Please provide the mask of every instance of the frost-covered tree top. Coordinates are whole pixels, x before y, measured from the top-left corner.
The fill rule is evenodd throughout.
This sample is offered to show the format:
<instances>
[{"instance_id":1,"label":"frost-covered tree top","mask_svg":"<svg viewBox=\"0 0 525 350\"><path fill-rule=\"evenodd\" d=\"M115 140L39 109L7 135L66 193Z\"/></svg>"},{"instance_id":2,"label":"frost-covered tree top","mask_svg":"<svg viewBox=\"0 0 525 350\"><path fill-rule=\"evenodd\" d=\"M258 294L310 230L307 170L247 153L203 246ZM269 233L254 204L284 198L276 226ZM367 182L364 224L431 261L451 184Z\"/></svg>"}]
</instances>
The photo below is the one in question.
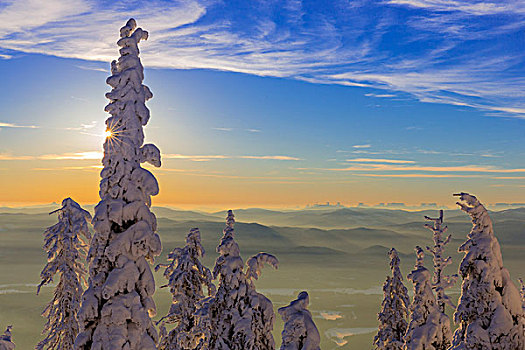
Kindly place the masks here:
<instances>
[{"instance_id":1,"label":"frost-covered tree top","mask_svg":"<svg viewBox=\"0 0 525 350\"><path fill-rule=\"evenodd\" d=\"M416 247L416 263L413 271L408 275L408 279L412 281L414 285L414 296L412 304L410 306L410 320L405 339L404 350L446 350L450 346L451 332L449 318L440 310L435 296L432 289L431 276L430 272L424 267L424 252L420 247Z\"/></svg>"},{"instance_id":2,"label":"frost-covered tree top","mask_svg":"<svg viewBox=\"0 0 525 350\"><path fill-rule=\"evenodd\" d=\"M209 269L202 264L199 259L204 255L204 249L201 244L201 238L198 228L192 228L187 236L185 248L175 248L168 256L169 265L157 265L156 270L161 267L165 267L164 275L169 283L162 287L169 287L173 297L172 304L168 314L161 321L161 337L159 349L165 350L188 350L196 348L206 330L200 329L196 313L199 301L205 298L204 287L206 287L208 296L213 296L215 292L215 286L212 281L212 275ZM177 324L168 334L164 324Z\"/></svg>"},{"instance_id":3,"label":"frost-covered tree top","mask_svg":"<svg viewBox=\"0 0 525 350\"><path fill-rule=\"evenodd\" d=\"M147 170L141 167L141 163L148 162L155 166L160 166L160 151L152 144L143 145L144 137L143 126L147 125L150 115L145 102L153 96L148 87L142 84L144 76L138 48L139 41L148 39L148 33L137 26L134 19L130 19L120 30L120 38L117 43L121 57L111 64L111 75L106 81L113 89L105 95L110 101L105 110L112 115L106 120L107 130L112 134L105 139L99 195L101 199L95 209L93 224L95 232L88 255L89 267L89 288L85 291L79 317L81 331L75 342L75 349L127 349L155 349L158 336L151 319L156 313L155 304L152 297L155 290L155 283L149 264L161 251L160 237L155 233L157 225L155 216L150 210L151 196L157 195L159 190L155 177Z\"/></svg>"},{"instance_id":4,"label":"frost-covered tree top","mask_svg":"<svg viewBox=\"0 0 525 350\"><path fill-rule=\"evenodd\" d=\"M12 341L12 336L11 332L12 326L7 326L6 330L3 335L0 336L0 350L13 350L15 349L15 345Z\"/></svg>"},{"instance_id":5,"label":"frost-covered tree top","mask_svg":"<svg viewBox=\"0 0 525 350\"><path fill-rule=\"evenodd\" d=\"M457 274L451 275L445 275L443 270L453 262L450 256L445 257L445 247L450 241L452 235L448 235L445 239L443 236L447 231L447 227L443 223L443 210L440 210L440 214L438 218L432 218L425 215L425 219L432 221L432 224L425 224L425 227L432 231L433 234L434 246L431 248L427 246L427 250L433 255L434 269L432 287L435 292L438 305L441 312L445 313L445 305L447 304L453 308L456 307L449 297L445 294L445 290L454 285L457 280L458 276Z\"/></svg>"},{"instance_id":6,"label":"frost-covered tree top","mask_svg":"<svg viewBox=\"0 0 525 350\"><path fill-rule=\"evenodd\" d=\"M403 338L406 332L407 326L407 319L409 300L407 289L403 283L403 278L399 266L400 260L396 250L393 248L389 251L390 265L392 276L388 276L383 286L384 297L382 303L381 310L378 314L379 326L378 333L374 339L374 343L375 349L386 350L402 350L404 342Z\"/></svg>"},{"instance_id":7,"label":"frost-covered tree top","mask_svg":"<svg viewBox=\"0 0 525 350\"><path fill-rule=\"evenodd\" d=\"M278 311L282 318L284 323L284 328L282 332L282 342L280 350L320 350L320 334L313 320L311 313L307 308L309 304L309 297L308 292L304 291L298 294L297 299L293 301L287 306L279 308Z\"/></svg>"},{"instance_id":8,"label":"frost-covered tree top","mask_svg":"<svg viewBox=\"0 0 525 350\"><path fill-rule=\"evenodd\" d=\"M492 222L486 209L475 196L465 193L456 194L460 199L458 204L462 210L471 216L473 225L465 243L459 247L459 251L466 253L459 268L459 272L463 279L461 297L454 316L455 322L459 327L454 334L452 349L463 350L486 349L505 350L525 349L525 317L518 289L511 280L508 270L503 265L500 246L494 234Z\"/></svg>"},{"instance_id":9,"label":"frost-covered tree top","mask_svg":"<svg viewBox=\"0 0 525 350\"><path fill-rule=\"evenodd\" d=\"M71 198L65 198L62 203L62 207L51 213L58 212L58 223L50 227L45 231L44 248L47 252L48 262L40 274L42 280L37 289L37 295L43 285L49 284L57 273L60 275L60 280L55 290L53 298L41 314L48 319L42 333L47 334L44 340L38 343L36 349L68 350L73 348L74 342L79 330L78 326L77 315L80 305L83 289L81 283L86 273L83 262L87 252L87 245L85 239L91 238L87 222L92 219L90 214Z\"/></svg>"},{"instance_id":10,"label":"frost-covered tree top","mask_svg":"<svg viewBox=\"0 0 525 350\"><path fill-rule=\"evenodd\" d=\"M257 279L261 272L262 264L267 263L277 269L278 261L272 254L260 253L248 260L246 274L243 270L244 266L239 247L234 237L234 216L232 211L230 210L226 219L226 227L223 232L223 236L217 250L219 254L213 272L214 278L219 280L219 286L215 297L206 304L207 317L211 328L208 340L202 348L207 349L253 350L274 349L275 345L272 334L274 319L273 305L269 299L257 292L252 279Z\"/></svg>"}]
</instances>

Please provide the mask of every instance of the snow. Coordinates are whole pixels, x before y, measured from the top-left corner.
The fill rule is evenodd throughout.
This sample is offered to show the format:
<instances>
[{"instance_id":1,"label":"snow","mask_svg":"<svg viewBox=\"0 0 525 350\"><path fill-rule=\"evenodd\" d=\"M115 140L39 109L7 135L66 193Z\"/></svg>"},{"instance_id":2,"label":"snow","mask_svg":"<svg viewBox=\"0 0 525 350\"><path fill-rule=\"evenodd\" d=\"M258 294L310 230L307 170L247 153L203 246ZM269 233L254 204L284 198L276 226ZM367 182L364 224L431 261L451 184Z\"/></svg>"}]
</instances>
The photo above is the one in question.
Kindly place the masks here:
<instances>
[{"instance_id":1,"label":"snow","mask_svg":"<svg viewBox=\"0 0 525 350\"><path fill-rule=\"evenodd\" d=\"M213 272L213 277L219 280L218 290L215 296L202 301L199 313L204 323L209 327L210 331L201 344L199 349L210 349L251 350L274 349L275 345L272 333L274 321L274 314L272 302L262 294L258 293L253 282L260 274L262 265L266 262L277 269L278 263L277 258L267 253L260 253L248 260L247 273L243 272L244 266L239 247L234 237L234 216L232 211L230 210L226 219L226 227L223 232L223 236L217 250L219 254Z\"/></svg>"},{"instance_id":2,"label":"snow","mask_svg":"<svg viewBox=\"0 0 525 350\"><path fill-rule=\"evenodd\" d=\"M6 330L3 335L0 336L0 350L11 350L15 349L15 345L12 341L12 336L11 332L12 326L7 326Z\"/></svg>"},{"instance_id":3,"label":"snow","mask_svg":"<svg viewBox=\"0 0 525 350\"><path fill-rule=\"evenodd\" d=\"M459 251L466 253L459 268L459 272L463 279L461 297L454 316L454 320L459 326L454 335L451 350L468 349L504 349L508 350L525 349L525 316L519 291L512 281L508 271L503 266L500 246L494 234L492 222L487 211L477 198L467 193L456 194L460 199L458 204L462 210L471 216L473 225L465 243L459 247Z\"/></svg>"},{"instance_id":4,"label":"snow","mask_svg":"<svg viewBox=\"0 0 525 350\"><path fill-rule=\"evenodd\" d=\"M65 198L62 203L62 207L50 213L58 213L58 223L50 227L45 231L44 248L47 252L48 262L41 273L41 282L37 288L37 295L43 286L52 282L55 275L60 273L60 280L55 289L53 298L46 307L42 315L48 319L42 333L47 334L44 340L39 342L35 349L52 349L63 350L72 349L74 342L79 330L77 318L83 290L81 283L86 273L83 262L87 251L87 243L83 240L91 238L87 222L92 219L90 214L71 198Z\"/></svg>"},{"instance_id":5,"label":"snow","mask_svg":"<svg viewBox=\"0 0 525 350\"><path fill-rule=\"evenodd\" d=\"M374 345L376 349L385 350L399 350L403 348L404 340L403 340L407 327L407 319L409 300L407 289L403 283L403 278L399 266L400 260L396 251L393 247L389 252L390 261L390 265L392 276L388 276L383 286L384 298L382 304L381 310L378 314L378 319L380 323L378 332L374 339Z\"/></svg>"},{"instance_id":6,"label":"snow","mask_svg":"<svg viewBox=\"0 0 525 350\"><path fill-rule=\"evenodd\" d=\"M309 297L308 292L304 291L298 294L297 299L293 301L287 306L279 308L278 311L282 318L284 323L284 328L282 332L282 343L280 349L283 350L320 350L320 334L313 320L311 312L307 308L309 304Z\"/></svg>"},{"instance_id":7,"label":"snow","mask_svg":"<svg viewBox=\"0 0 525 350\"><path fill-rule=\"evenodd\" d=\"M207 332L202 327L205 323L198 320L197 310L200 301L205 298L203 287L207 287L207 294L212 297L215 293L215 286L212 281L212 275L209 269L202 264L199 259L205 252L201 242L200 230L194 227L187 235L185 248L175 248L167 257L169 264L160 264L156 266L156 271L161 267L165 267L164 274L169 283L163 287L169 287L172 295L172 304L168 314L161 319L159 349L170 350L195 349ZM175 324L177 325L168 333L165 326Z\"/></svg>"},{"instance_id":8,"label":"snow","mask_svg":"<svg viewBox=\"0 0 525 350\"><path fill-rule=\"evenodd\" d=\"M417 257L415 266L413 271L408 275L408 279L414 283L414 296L412 304L410 306L410 320L405 337L405 343L404 350L445 350L449 348L451 336L450 320L440 309L432 289L431 276L429 271L423 266L424 258L424 252L420 247L416 247L416 253Z\"/></svg>"},{"instance_id":9,"label":"snow","mask_svg":"<svg viewBox=\"0 0 525 350\"><path fill-rule=\"evenodd\" d=\"M519 278L520 286L521 286L520 290L520 294L522 299L522 306L525 313L525 284L521 278Z\"/></svg>"},{"instance_id":10,"label":"snow","mask_svg":"<svg viewBox=\"0 0 525 350\"><path fill-rule=\"evenodd\" d=\"M112 134L105 139L99 196L101 200L95 208L93 223L95 233L88 253L89 269L89 287L84 293L79 318L81 331L75 342L75 349L106 349L155 349L159 337L151 319L157 312L152 297L155 290L155 282L149 265L161 251L160 237L155 233L157 224L154 214L150 212L151 197L159 193L158 183L152 173L141 167L140 163L147 162L155 166L161 166L160 151L152 144L143 145L144 137L143 127L151 116L145 102L152 97L151 90L141 83L144 78L143 67L139 58L138 42L148 39L148 33L137 27L135 20L131 18L120 31L122 37L117 41L121 56L111 64L111 75L106 81L113 89L105 95L110 101L105 110L112 115L106 121L107 130Z\"/></svg>"}]
</instances>

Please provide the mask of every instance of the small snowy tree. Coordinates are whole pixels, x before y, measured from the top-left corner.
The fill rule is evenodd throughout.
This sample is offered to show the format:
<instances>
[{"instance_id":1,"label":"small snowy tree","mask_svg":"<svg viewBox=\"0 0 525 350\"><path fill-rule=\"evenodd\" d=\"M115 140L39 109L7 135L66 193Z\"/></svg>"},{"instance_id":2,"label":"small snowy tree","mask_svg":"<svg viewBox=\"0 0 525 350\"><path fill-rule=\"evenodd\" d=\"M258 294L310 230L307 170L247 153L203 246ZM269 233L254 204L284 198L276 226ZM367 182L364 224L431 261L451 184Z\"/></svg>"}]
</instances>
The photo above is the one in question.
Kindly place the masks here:
<instances>
[{"instance_id":1,"label":"small snowy tree","mask_svg":"<svg viewBox=\"0 0 525 350\"><path fill-rule=\"evenodd\" d=\"M388 276L383 286L384 298L382 304L381 310L378 314L378 319L380 323L378 333L374 339L374 343L375 349L384 350L402 350L404 342L403 338L406 332L407 326L407 317L409 301L408 293L407 289L403 283L403 278L399 266L400 260L396 251L393 247L389 252L390 261L390 265L392 276Z\"/></svg>"},{"instance_id":2,"label":"small snowy tree","mask_svg":"<svg viewBox=\"0 0 525 350\"><path fill-rule=\"evenodd\" d=\"M217 350L253 350L274 349L275 345L272 334L274 319L273 305L269 299L256 291L253 280L259 278L263 264L267 263L275 268L278 268L278 259L272 255L265 253L260 253L248 260L246 274L243 270L243 261L240 255L240 249L234 238L234 216L231 209L228 213L226 227L223 232L223 237L216 251L221 255L217 258L213 272L214 278L219 280L219 286L215 297L207 303L208 321L211 328L208 338L201 348Z\"/></svg>"},{"instance_id":3,"label":"small snowy tree","mask_svg":"<svg viewBox=\"0 0 525 350\"><path fill-rule=\"evenodd\" d=\"M455 332L451 349L455 350L464 349L468 350L481 349L508 350L525 349L525 317L518 289L511 280L509 272L503 265L500 247L493 230L492 222L486 209L475 196L465 193L456 194L460 199L459 205L461 209L471 216L473 225L465 243L459 247L459 251L466 253L459 268L459 272L463 278L461 295L459 304L454 315L454 320L459 326Z\"/></svg>"},{"instance_id":4,"label":"small snowy tree","mask_svg":"<svg viewBox=\"0 0 525 350\"><path fill-rule=\"evenodd\" d=\"M79 329L77 318L83 291L81 280L85 280L86 270L83 263L87 250L87 245L83 238L90 239L91 237L88 226L88 220L91 220L91 215L80 207L80 205L70 198L63 199L61 208L49 214L58 212L58 223L50 227L45 231L44 248L47 252L48 263L41 272L41 281L37 289L37 295L42 286L51 283L56 273L60 274L60 280L54 292L54 296L42 314L47 320L42 333L48 335L36 347L36 349L68 350L72 348Z\"/></svg>"},{"instance_id":5,"label":"small snowy tree","mask_svg":"<svg viewBox=\"0 0 525 350\"><path fill-rule=\"evenodd\" d=\"M434 270L432 287L436 294L436 298L439 308L442 313L445 313L445 305L447 304L455 309L455 305L445 293L445 290L453 286L457 280L458 276L457 274L451 275L445 275L443 270L452 263L452 259L450 256L445 258L444 255L445 246L450 242L451 236L449 234L445 240L443 237L447 230L447 226L443 226L443 210L440 210L440 214L438 218L433 218L426 216L424 218L434 223L430 224L425 224L425 227L433 232L434 247L431 248L427 246L427 250L433 255Z\"/></svg>"},{"instance_id":6,"label":"small snowy tree","mask_svg":"<svg viewBox=\"0 0 525 350\"><path fill-rule=\"evenodd\" d=\"M417 257L415 267L408 277L414 284L414 296L413 301L410 307L410 320L405 339L404 350L446 350L450 345L451 332L449 319L445 314L440 311L436 298L432 290L432 286L430 272L423 266L424 260L424 252L420 247L416 247L416 253Z\"/></svg>"},{"instance_id":7,"label":"small snowy tree","mask_svg":"<svg viewBox=\"0 0 525 350\"><path fill-rule=\"evenodd\" d=\"M284 328L282 332L282 342L280 350L320 350L320 335L310 312L307 308L309 304L309 297L308 292L304 291L298 294L297 299L293 301L287 306L279 308L278 312L281 316L284 322Z\"/></svg>"},{"instance_id":8,"label":"small snowy tree","mask_svg":"<svg viewBox=\"0 0 525 350\"><path fill-rule=\"evenodd\" d=\"M11 332L12 326L7 326L6 330L3 335L0 336L0 350L14 350L16 346L15 345L12 341L12 336Z\"/></svg>"},{"instance_id":9,"label":"small snowy tree","mask_svg":"<svg viewBox=\"0 0 525 350\"><path fill-rule=\"evenodd\" d=\"M148 87L142 84L144 76L139 56L138 42L148 38L148 32L136 27L135 19L131 19L120 30L119 51L121 55L111 66L112 75L106 81L113 89L105 96L111 101L104 109L112 115L106 121L107 131L111 134L105 140L99 193L101 200L95 208L93 223L95 233L88 253L89 269L89 286L83 295L82 306L78 316L81 330L75 341L75 349L96 350L109 349L144 350L155 349L158 335L151 318L156 314L156 307L152 297L155 291L155 281L149 264L161 253L160 237L155 233L157 224L155 215L150 211L151 196L159 194L158 184L154 176L139 164L147 162L160 167L160 151L152 144L143 145L144 137L143 127L147 124L150 114L144 102L153 96Z\"/></svg>"},{"instance_id":10,"label":"small snowy tree","mask_svg":"<svg viewBox=\"0 0 525 350\"><path fill-rule=\"evenodd\" d=\"M204 299L203 286L207 288L208 295L213 295L215 291L215 286L212 281L212 275L209 269L202 264L199 259L204 255L204 249L201 244L201 237L198 228L193 228L188 234L186 239L187 245L183 248L175 248L168 256L169 265L157 265L156 270L165 266L164 276L168 279L168 284L162 287L169 287L174 298L168 315L161 319L161 337L159 349L164 350L188 350L195 349L203 336L204 331L198 327L199 323L196 316L197 306L200 300ZM165 324L178 324L168 334Z\"/></svg>"},{"instance_id":11,"label":"small snowy tree","mask_svg":"<svg viewBox=\"0 0 525 350\"><path fill-rule=\"evenodd\" d=\"M521 278L519 280L521 288L520 289L520 293L522 300L522 306L525 313L525 284Z\"/></svg>"}]
</instances>

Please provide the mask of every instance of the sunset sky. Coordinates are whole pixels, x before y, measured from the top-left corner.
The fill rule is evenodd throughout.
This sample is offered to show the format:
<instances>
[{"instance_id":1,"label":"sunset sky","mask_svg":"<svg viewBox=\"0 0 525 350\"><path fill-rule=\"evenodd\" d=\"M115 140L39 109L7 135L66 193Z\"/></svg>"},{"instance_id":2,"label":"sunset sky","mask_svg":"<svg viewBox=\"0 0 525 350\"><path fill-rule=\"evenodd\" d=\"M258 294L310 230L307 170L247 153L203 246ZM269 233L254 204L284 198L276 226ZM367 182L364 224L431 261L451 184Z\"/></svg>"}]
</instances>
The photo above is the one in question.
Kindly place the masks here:
<instances>
[{"instance_id":1,"label":"sunset sky","mask_svg":"<svg viewBox=\"0 0 525 350\"><path fill-rule=\"evenodd\" d=\"M327 201L346 204L392 202L454 204L453 192L472 192L485 202L525 202L525 6L523 1L386 0L374 1L144 1L20 0L0 2L0 206L57 202L68 196L82 203L97 203L104 124L109 61L118 58L118 29L132 16L151 36L140 45L146 80L155 97L147 103L152 117L145 129L147 141L158 145L163 155L163 167L152 170L160 183L160 193L153 202L187 208L262 207L292 207Z\"/></svg>"}]
</instances>

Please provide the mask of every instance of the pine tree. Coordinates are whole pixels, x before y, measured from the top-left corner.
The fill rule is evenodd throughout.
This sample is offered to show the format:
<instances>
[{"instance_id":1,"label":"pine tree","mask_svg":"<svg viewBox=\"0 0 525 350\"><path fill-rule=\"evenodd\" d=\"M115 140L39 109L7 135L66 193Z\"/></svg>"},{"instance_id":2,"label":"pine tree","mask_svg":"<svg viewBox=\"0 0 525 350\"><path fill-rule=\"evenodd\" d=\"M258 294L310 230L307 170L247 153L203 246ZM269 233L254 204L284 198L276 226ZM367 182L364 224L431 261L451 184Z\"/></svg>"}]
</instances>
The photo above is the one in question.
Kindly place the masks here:
<instances>
[{"instance_id":1,"label":"pine tree","mask_svg":"<svg viewBox=\"0 0 525 350\"><path fill-rule=\"evenodd\" d=\"M523 283L523 281L521 278L519 279L521 288L520 287L521 302L523 306L523 310L525 313L525 283Z\"/></svg>"},{"instance_id":2,"label":"pine tree","mask_svg":"<svg viewBox=\"0 0 525 350\"><path fill-rule=\"evenodd\" d=\"M11 332L12 326L7 326L6 330L3 335L0 336L0 350L14 350L16 346L15 345L12 341L12 336Z\"/></svg>"},{"instance_id":3,"label":"pine tree","mask_svg":"<svg viewBox=\"0 0 525 350\"><path fill-rule=\"evenodd\" d=\"M50 227L45 231L44 248L47 252L48 263L41 272L41 281L37 289L37 295L42 286L49 284L57 273L60 274L60 280L54 292L54 296L42 314L47 320L42 333L47 334L44 340L38 343L36 349L68 350L73 348L74 342L79 330L77 318L83 291L81 280L85 280L86 269L83 264L87 251L87 245L83 238L90 239L91 237L88 226L91 216L88 212L81 208L79 204L70 198L62 200L62 207L50 213L58 212L58 223Z\"/></svg>"},{"instance_id":4,"label":"pine tree","mask_svg":"<svg viewBox=\"0 0 525 350\"><path fill-rule=\"evenodd\" d=\"M159 189L155 176L139 165L143 162L148 162L155 166L160 166L160 151L152 144L143 145L144 138L143 127L149 121L149 111L144 102L152 97L151 91L142 82L144 75L139 56L138 42L148 38L148 32L136 27L135 19L131 19L120 30L120 58L111 65L112 75L106 80L113 90L105 95L111 101L104 109L112 115L105 122L110 135L105 139L99 195L101 199L96 207L93 222L95 232L88 255L89 267L89 286L84 295L79 317L81 331L75 342L75 349L111 349L144 350L155 349L158 335L151 319L156 313L155 304L152 297L155 291L155 284L150 264L161 251L160 237L156 234L156 218L150 210L152 196L158 194Z\"/></svg>"},{"instance_id":5,"label":"pine tree","mask_svg":"<svg viewBox=\"0 0 525 350\"><path fill-rule=\"evenodd\" d=\"M455 309L455 305L445 293L445 290L453 286L457 280L458 276L457 274L451 275L444 275L444 269L453 262L450 256L445 258L444 253L445 247L450 241L452 235L448 235L446 239L443 239L443 235L447 232L448 227L443 225L443 210L440 210L440 216L437 218L432 218L425 215L425 219L433 222L433 224L425 224L425 227L433 232L434 247L431 248L427 246L427 250L433 255L434 271L432 288L435 292L438 305L441 312L445 314L445 308L446 304Z\"/></svg>"},{"instance_id":6,"label":"pine tree","mask_svg":"<svg viewBox=\"0 0 525 350\"><path fill-rule=\"evenodd\" d=\"M215 286L212 281L212 275L209 269L202 264L199 259L204 255L204 249L201 243L201 237L198 228L193 228L187 235L185 248L175 248L168 256L169 265L157 265L156 270L161 267L165 267L164 275L168 280L168 284L162 287L169 287L174 298L168 315L161 319L161 337L159 349L164 350L191 350L196 348L205 331L199 328L199 323L196 315L198 303L205 297L203 287L207 288L208 295L213 296L215 292ZM166 324L178 324L168 333L165 327Z\"/></svg>"},{"instance_id":7,"label":"pine tree","mask_svg":"<svg viewBox=\"0 0 525 350\"><path fill-rule=\"evenodd\" d=\"M390 265L392 276L388 276L383 286L384 297L381 310L378 315L378 319L380 323L378 333L374 339L374 343L375 349L384 350L402 350L404 342L403 338L406 332L407 326L407 317L409 301L408 293L407 289L403 283L403 278L399 266L400 260L396 251L393 247L389 252L390 261Z\"/></svg>"},{"instance_id":8,"label":"pine tree","mask_svg":"<svg viewBox=\"0 0 525 350\"><path fill-rule=\"evenodd\" d=\"M456 194L460 199L459 205L461 209L471 216L473 225L465 243L459 247L459 251L466 253L459 268L459 272L463 278L461 298L454 315L455 323L460 325L454 334L452 349L457 350L462 349L468 350L481 349L508 350L525 349L525 317L518 289L511 280L509 272L503 265L500 246L494 234L492 222L487 211L477 198L467 193Z\"/></svg>"},{"instance_id":9,"label":"pine tree","mask_svg":"<svg viewBox=\"0 0 525 350\"><path fill-rule=\"evenodd\" d=\"M432 285L429 271L424 266L424 252L420 247L416 247L416 253L417 257L414 270L408 275L408 279L414 283L414 296L412 304L410 306L410 320L405 337L405 341L404 350L446 350L450 345L451 332L449 319L445 314L440 311L436 298L432 290Z\"/></svg>"},{"instance_id":10,"label":"pine tree","mask_svg":"<svg viewBox=\"0 0 525 350\"><path fill-rule=\"evenodd\" d=\"M279 308L278 312L281 316L284 322L284 328L282 332L282 342L280 350L320 350L320 335L310 312L307 308L309 304L309 297L308 292L304 291L298 294L297 299L293 301L287 306Z\"/></svg>"},{"instance_id":11,"label":"pine tree","mask_svg":"<svg viewBox=\"0 0 525 350\"><path fill-rule=\"evenodd\" d=\"M257 279L261 272L262 264L267 263L277 269L278 261L272 254L260 253L249 259L246 274L243 270L243 261L240 255L240 249L234 238L234 215L230 209L227 218L227 225L223 232L223 237L216 251L221 255L217 258L213 272L214 278L219 280L219 286L215 297L207 303L206 307L210 329L209 340L200 348L205 349L221 350L225 349L234 350L266 350L275 348L274 340L272 334L274 319L273 304L263 294L257 293L252 279Z\"/></svg>"}]
</instances>

